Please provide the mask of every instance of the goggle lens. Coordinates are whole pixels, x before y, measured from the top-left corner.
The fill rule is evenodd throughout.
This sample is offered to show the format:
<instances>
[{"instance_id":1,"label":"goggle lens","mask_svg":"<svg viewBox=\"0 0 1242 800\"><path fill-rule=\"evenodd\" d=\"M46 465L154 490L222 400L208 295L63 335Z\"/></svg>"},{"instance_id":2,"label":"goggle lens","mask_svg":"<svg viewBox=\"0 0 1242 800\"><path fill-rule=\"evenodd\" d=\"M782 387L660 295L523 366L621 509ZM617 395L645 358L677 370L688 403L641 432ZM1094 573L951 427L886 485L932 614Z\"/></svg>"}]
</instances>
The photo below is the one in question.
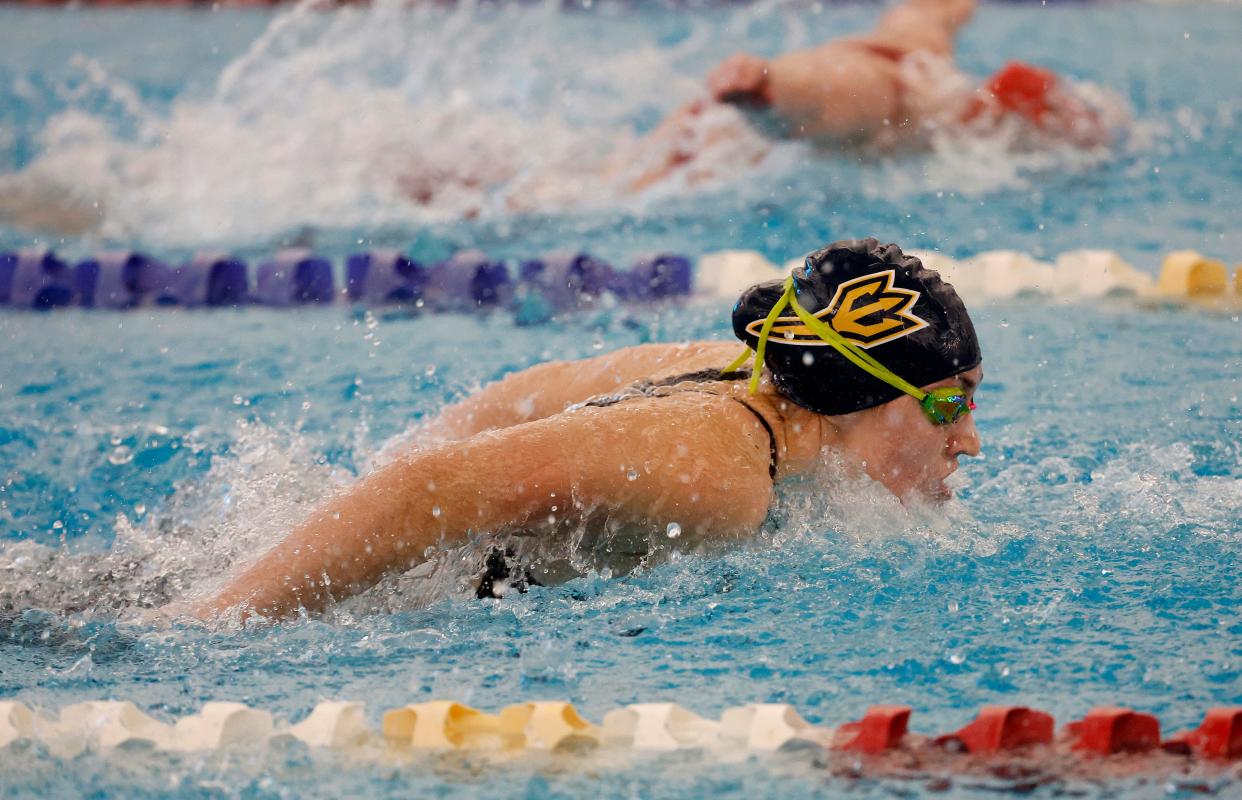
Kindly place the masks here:
<instances>
[{"instance_id":1,"label":"goggle lens","mask_svg":"<svg viewBox=\"0 0 1242 800\"><path fill-rule=\"evenodd\" d=\"M922 406L926 415L934 424L943 425L953 424L975 409L975 405L962 389L954 387L941 387L928 392L922 402Z\"/></svg>"}]
</instances>

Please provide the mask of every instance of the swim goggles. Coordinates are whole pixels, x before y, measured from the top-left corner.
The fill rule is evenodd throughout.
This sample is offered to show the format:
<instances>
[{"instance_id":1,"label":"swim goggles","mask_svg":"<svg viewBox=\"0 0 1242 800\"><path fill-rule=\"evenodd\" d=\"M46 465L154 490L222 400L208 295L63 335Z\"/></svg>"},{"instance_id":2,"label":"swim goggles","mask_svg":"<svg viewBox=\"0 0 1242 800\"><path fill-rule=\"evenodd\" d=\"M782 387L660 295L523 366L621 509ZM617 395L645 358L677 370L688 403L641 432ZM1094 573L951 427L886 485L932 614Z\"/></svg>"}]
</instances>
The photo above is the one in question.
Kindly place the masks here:
<instances>
[{"instance_id":1,"label":"swim goggles","mask_svg":"<svg viewBox=\"0 0 1242 800\"><path fill-rule=\"evenodd\" d=\"M977 407L963 388L950 386L926 391L909 383L878 362L864 350L846 339L821 320L808 312L797 301L792 275L786 281L783 294L769 313L762 326L754 352L749 388L750 395L757 393L768 340L773 326L784 309L790 307L807 328L852 363L877 379L916 399L929 420L936 425L951 425ZM742 355L726 368L725 373L737 370L752 357L749 346Z\"/></svg>"}]
</instances>

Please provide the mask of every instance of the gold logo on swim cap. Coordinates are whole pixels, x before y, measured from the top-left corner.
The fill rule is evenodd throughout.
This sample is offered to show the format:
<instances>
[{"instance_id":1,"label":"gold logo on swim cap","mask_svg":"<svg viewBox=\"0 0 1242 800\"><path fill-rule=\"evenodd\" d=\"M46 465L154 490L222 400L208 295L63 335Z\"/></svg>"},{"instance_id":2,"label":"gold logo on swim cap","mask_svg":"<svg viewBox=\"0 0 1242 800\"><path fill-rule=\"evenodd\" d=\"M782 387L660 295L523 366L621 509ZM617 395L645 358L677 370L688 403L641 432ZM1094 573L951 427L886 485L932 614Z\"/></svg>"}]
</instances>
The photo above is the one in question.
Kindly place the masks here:
<instances>
[{"instance_id":1,"label":"gold logo on swim cap","mask_svg":"<svg viewBox=\"0 0 1242 800\"><path fill-rule=\"evenodd\" d=\"M894 286L895 274L893 269L858 277L840 284L829 305L812 315L825 321L844 338L865 349L906 336L927 327L928 323L910 311L921 296L919 292ZM769 343L808 346L829 346L826 342L808 328L795 315L778 317L771 330ZM746 331L757 337L764 323L762 318L747 324Z\"/></svg>"}]
</instances>

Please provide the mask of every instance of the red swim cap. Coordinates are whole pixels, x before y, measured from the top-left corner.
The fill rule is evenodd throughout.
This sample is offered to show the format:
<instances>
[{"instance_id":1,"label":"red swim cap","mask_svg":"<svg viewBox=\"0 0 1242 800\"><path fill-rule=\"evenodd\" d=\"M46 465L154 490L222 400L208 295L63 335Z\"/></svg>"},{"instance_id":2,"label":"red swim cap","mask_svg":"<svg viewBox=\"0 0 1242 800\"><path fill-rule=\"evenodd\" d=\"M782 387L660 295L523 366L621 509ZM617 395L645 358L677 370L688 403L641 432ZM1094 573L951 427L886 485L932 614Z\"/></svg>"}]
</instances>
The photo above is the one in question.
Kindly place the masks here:
<instances>
[{"instance_id":1,"label":"red swim cap","mask_svg":"<svg viewBox=\"0 0 1242 800\"><path fill-rule=\"evenodd\" d=\"M1009 63L989 79L985 87L994 97L1001 108L1019 115L1041 126L1052 109L1049 99L1049 94L1059 80L1051 71L1025 63L1015 61Z\"/></svg>"},{"instance_id":2,"label":"red swim cap","mask_svg":"<svg viewBox=\"0 0 1242 800\"><path fill-rule=\"evenodd\" d=\"M1015 61L1007 64L983 84L962 113L960 121L968 125L994 125L1009 115L1019 117L1036 129L1080 146L1091 147L1108 142L1112 137L1097 113L1085 103L1050 70Z\"/></svg>"}]
</instances>

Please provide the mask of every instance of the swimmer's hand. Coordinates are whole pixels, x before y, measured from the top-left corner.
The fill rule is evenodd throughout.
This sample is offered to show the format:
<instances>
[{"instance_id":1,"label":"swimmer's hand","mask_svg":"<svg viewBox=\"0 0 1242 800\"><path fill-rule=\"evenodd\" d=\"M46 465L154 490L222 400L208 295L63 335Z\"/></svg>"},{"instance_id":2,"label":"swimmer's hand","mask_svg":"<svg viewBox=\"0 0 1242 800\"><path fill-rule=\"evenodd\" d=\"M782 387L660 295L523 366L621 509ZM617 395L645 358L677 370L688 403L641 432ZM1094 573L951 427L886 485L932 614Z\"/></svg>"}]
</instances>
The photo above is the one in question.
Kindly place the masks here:
<instances>
[{"instance_id":1,"label":"swimmer's hand","mask_svg":"<svg viewBox=\"0 0 1242 800\"><path fill-rule=\"evenodd\" d=\"M766 60L749 54L739 53L726 59L714 68L707 77L707 84L713 98L719 102L738 105L766 106L772 103L769 81L769 68Z\"/></svg>"}]
</instances>

